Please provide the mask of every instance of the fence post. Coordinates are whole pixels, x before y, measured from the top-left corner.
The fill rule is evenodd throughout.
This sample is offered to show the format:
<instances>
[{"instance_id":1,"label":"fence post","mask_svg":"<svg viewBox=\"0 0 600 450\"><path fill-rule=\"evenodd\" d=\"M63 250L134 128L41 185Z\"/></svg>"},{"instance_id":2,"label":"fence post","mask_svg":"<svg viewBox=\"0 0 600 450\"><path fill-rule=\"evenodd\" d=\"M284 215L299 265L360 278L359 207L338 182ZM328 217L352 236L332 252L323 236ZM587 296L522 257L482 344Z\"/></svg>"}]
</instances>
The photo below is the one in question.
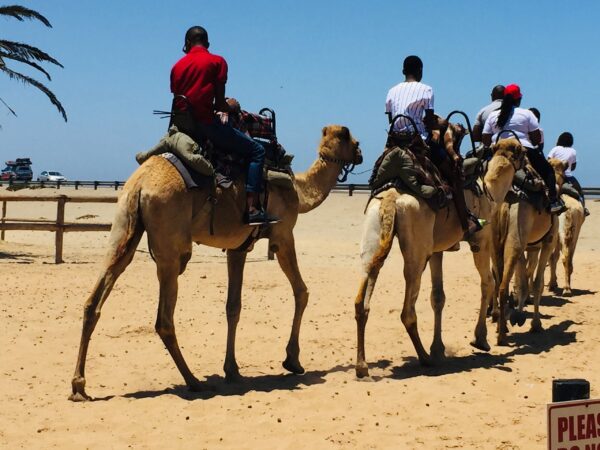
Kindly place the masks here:
<instances>
[{"instance_id":1,"label":"fence post","mask_svg":"<svg viewBox=\"0 0 600 450\"><path fill-rule=\"evenodd\" d=\"M94 181L94 190L97 190L99 182L98 181Z\"/></svg>"},{"instance_id":2,"label":"fence post","mask_svg":"<svg viewBox=\"0 0 600 450\"><path fill-rule=\"evenodd\" d=\"M79 181L75 181L75 189L78 190L79 185Z\"/></svg>"},{"instance_id":3,"label":"fence post","mask_svg":"<svg viewBox=\"0 0 600 450\"><path fill-rule=\"evenodd\" d=\"M116 181L114 183L115 192L116 191L118 190L119 183L120 182Z\"/></svg>"},{"instance_id":4,"label":"fence post","mask_svg":"<svg viewBox=\"0 0 600 450\"><path fill-rule=\"evenodd\" d=\"M353 196L353 192L355 188L354 184L350 184L349 187L349 196Z\"/></svg>"},{"instance_id":5,"label":"fence post","mask_svg":"<svg viewBox=\"0 0 600 450\"><path fill-rule=\"evenodd\" d=\"M57 189L60 189L61 185L61 181L59 179L57 182Z\"/></svg>"},{"instance_id":6,"label":"fence post","mask_svg":"<svg viewBox=\"0 0 600 450\"><path fill-rule=\"evenodd\" d=\"M7 208L7 200L3 201L2 210L2 218L1 223L5 223L6 212ZM5 240L5 230L2 230L0 234L0 240Z\"/></svg>"},{"instance_id":7,"label":"fence post","mask_svg":"<svg viewBox=\"0 0 600 450\"><path fill-rule=\"evenodd\" d=\"M63 244L64 222L64 214L65 210L66 196L62 195L57 201L57 217L56 221L57 227L55 239L55 264L63 263L62 255L63 253Z\"/></svg>"}]
</instances>

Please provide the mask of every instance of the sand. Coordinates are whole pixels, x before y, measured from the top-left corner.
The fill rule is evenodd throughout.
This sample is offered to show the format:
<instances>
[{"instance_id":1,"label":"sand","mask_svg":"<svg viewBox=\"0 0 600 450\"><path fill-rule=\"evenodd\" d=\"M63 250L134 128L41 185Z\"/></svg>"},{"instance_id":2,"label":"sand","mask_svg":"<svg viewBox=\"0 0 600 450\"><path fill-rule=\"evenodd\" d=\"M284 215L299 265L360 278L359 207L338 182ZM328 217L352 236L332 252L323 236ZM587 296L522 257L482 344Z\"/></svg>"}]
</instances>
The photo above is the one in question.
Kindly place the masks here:
<instances>
[{"instance_id":1,"label":"sand","mask_svg":"<svg viewBox=\"0 0 600 450\"><path fill-rule=\"evenodd\" d=\"M590 201L591 217L585 222L576 255L572 298L543 294L542 305L543 334L530 334L527 327L511 329L509 347L495 347L495 326L487 321L492 349L488 354L474 352L470 345L479 306L478 278L467 246L444 257L446 301L443 330L448 359L442 367L424 368L417 363L413 347L400 320L403 295L402 258L396 245L382 270L372 303L366 346L373 382L357 382L354 371L356 337L353 302L358 288L358 252L365 195L333 194L320 208L300 218L295 231L299 262L310 296L301 334L301 360L307 371L303 376L287 375L281 367L293 314L292 290L275 261L266 261L266 242L258 243L246 266L242 314L237 336L237 359L246 381L236 386L224 383L226 262L222 251L198 246L186 271L179 279L179 298L175 317L179 343L195 376L215 383L215 393L190 393L154 329L158 292L155 268L143 239L135 257L106 303L91 343L86 371L88 393L98 401L74 403L67 401L79 343L83 305L97 277L108 235L102 232L72 233L65 235L64 265L54 265L54 234L47 232L6 232L6 241L0 243L0 299L1 375L0 448L426 448L543 449L546 445L546 405L551 399L552 378L585 377L591 382L592 397L600 397L598 292L600 288L598 265L600 204ZM111 221L115 204L67 204L67 221L94 214L78 221ZM417 307L420 333L427 348L431 342L433 316L428 297L430 281L426 270ZM8 217L55 218L56 205L49 203L8 204ZM115 191L72 191L61 189L60 193L105 195Z\"/></svg>"}]
</instances>

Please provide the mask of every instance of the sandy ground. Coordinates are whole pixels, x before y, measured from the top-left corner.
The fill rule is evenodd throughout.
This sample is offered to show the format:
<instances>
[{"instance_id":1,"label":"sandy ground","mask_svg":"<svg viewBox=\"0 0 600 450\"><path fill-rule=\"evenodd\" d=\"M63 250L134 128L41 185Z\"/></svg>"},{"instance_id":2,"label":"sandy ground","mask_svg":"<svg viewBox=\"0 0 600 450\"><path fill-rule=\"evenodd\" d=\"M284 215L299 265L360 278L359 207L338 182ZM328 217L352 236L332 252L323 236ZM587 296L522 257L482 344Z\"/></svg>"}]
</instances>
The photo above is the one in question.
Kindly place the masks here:
<instances>
[{"instance_id":1,"label":"sandy ground","mask_svg":"<svg viewBox=\"0 0 600 450\"><path fill-rule=\"evenodd\" d=\"M246 382L235 386L224 383L226 261L220 249L198 248L181 279L176 319L179 342L191 368L199 378L215 382L216 392L199 394L188 392L178 371L153 328L157 306L155 266L143 241L132 263L119 280L104 309L91 343L87 367L87 392L98 400L81 404L67 401L81 333L82 306L96 279L107 240L107 232L73 233L65 235L64 265L53 265L54 235L48 232L6 232L6 242L0 242L0 302L1 372L0 447L9 448L427 448L541 449L546 447L546 404L550 401L552 378L584 377L591 381L592 397L600 397L598 292L600 288L598 267L600 204L590 201L591 216L584 226L576 257L572 299L544 294L542 311L545 333L532 335L527 326L511 330L511 347L493 347L489 354L475 353L470 345L479 302L478 278L467 247L445 256L446 306L444 313L444 338L449 359L442 367L421 368L416 361L415 352L400 319L403 295L402 260L396 245L379 277L367 330L367 356L375 382L358 382L354 375L356 335L353 302L358 286L358 252L365 195L333 194L318 210L300 217L296 230L299 264L311 294L301 333L301 359L307 371L303 376L285 375L282 365L294 307L291 290L276 262L266 260L266 243L260 242L246 265L244 300L237 342L237 359ZM111 221L114 204L67 204L67 220ZM428 301L429 271L425 271L418 307L420 333L427 347L431 341L433 314ZM51 203L8 204L8 217L54 218L56 207ZM488 323L491 344L496 328ZM76 219L89 214L98 218ZM77 192L93 196L92 190Z\"/></svg>"}]
</instances>

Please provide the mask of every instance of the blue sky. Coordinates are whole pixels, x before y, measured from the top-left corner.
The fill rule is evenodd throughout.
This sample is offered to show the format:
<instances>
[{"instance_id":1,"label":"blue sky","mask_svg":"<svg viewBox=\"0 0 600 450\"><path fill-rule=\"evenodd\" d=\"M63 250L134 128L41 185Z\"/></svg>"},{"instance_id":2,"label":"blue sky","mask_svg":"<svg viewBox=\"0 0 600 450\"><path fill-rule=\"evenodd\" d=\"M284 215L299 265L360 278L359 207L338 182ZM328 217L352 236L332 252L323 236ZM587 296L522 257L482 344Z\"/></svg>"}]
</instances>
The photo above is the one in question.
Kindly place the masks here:
<instances>
[{"instance_id":1,"label":"blue sky","mask_svg":"<svg viewBox=\"0 0 600 450\"><path fill-rule=\"evenodd\" d=\"M59 170L71 179L125 180L136 167L134 153L152 146L165 131L166 122L152 115L152 109L166 109L170 106L169 73L172 65L182 54L183 34L190 25L202 25L209 31L211 51L225 57L229 65L228 95L238 98L243 108L252 111L268 105L277 112L279 138L288 151L296 155L294 170L303 171L314 160L321 127L333 123L347 125L360 142L366 162L356 171L369 170L384 146L387 124L383 106L388 88L402 80L401 67L404 56L417 53L424 61L424 81L434 88L437 113L444 115L454 109L464 110L472 118L489 100L489 92L495 84L519 83L524 94L523 107L535 106L541 110L547 153L562 131L573 132L580 165L575 173L586 186L600 186L596 130L599 89L600 2L593 0L574 1L403 1L236 1L223 2L78 0L26 1L17 2L42 13L54 24L51 30L37 23L0 19L2 38L26 42L44 49L64 64L64 69L49 67L54 79L48 85L64 104L70 119L66 125L45 96L32 88L26 88L0 74L0 95L19 113L16 119L0 106L0 160L31 156L36 176L41 170ZM349 177L349 181L364 182L369 174Z\"/></svg>"}]
</instances>

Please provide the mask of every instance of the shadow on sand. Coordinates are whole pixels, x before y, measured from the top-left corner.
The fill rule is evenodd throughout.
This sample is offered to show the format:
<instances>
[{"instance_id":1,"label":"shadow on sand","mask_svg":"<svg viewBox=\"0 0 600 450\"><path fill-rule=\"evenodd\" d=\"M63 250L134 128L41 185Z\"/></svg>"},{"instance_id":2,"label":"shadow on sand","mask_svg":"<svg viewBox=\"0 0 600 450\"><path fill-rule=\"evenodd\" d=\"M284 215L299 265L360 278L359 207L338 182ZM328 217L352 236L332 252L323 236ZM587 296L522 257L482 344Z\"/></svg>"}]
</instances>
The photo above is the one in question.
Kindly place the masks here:
<instances>
[{"instance_id":1,"label":"shadow on sand","mask_svg":"<svg viewBox=\"0 0 600 450\"><path fill-rule=\"evenodd\" d=\"M30 264L34 262L34 255L27 253L19 253L15 252L9 253L0 251L0 260L12 260L17 263L22 264Z\"/></svg>"},{"instance_id":2,"label":"shadow on sand","mask_svg":"<svg viewBox=\"0 0 600 450\"><path fill-rule=\"evenodd\" d=\"M467 356L447 358L441 365L433 367L421 366L416 357L405 357L403 365L391 367L391 374L383 377L379 376L371 377L375 381L387 378L402 380L420 376L435 377L480 369L495 369L512 373L512 368L504 366L512 362L515 356L540 354L549 351L554 347L567 345L576 342L576 331L567 331L575 322L567 320L546 329L540 333L522 332L509 335L509 346L506 353L496 354L477 352ZM224 396L241 396L253 391L259 392L288 391L325 383L327 374L338 372L354 372L354 364L333 366L330 370L308 371L303 375L261 375L242 378L241 382L229 383L221 375L215 374L208 376L205 383L206 390L201 392L192 392L184 384L160 390L152 390L132 392L121 397L139 399L160 397L164 395L173 395L185 400L204 400ZM393 365L390 360L382 359L376 362L369 364L370 368L385 369ZM94 401L106 401L115 397L108 396L103 398L95 398Z\"/></svg>"},{"instance_id":3,"label":"shadow on sand","mask_svg":"<svg viewBox=\"0 0 600 450\"><path fill-rule=\"evenodd\" d=\"M286 374L278 375L263 375L247 377L243 377L239 382L229 383L220 375L215 374L207 377L206 386L208 390L200 392L191 392L186 385L179 385L162 390L148 391L140 391L126 394L122 397L139 399L158 397L164 395L174 395L186 400L208 399L220 396L240 396L252 391L261 392L270 392L280 390L291 391L307 386L322 384L326 382L324 377L330 373L350 371L355 366L351 365L338 365L328 370L316 371L308 371L301 375Z\"/></svg>"},{"instance_id":4,"label":"shadow on sand","mask_svg":"<svg viewBox=\"0 0 600 450\"><path fill-rule=\"evenodd\" d=\"M567 331L575 322L568 320L552 326L540 333L532 333L528 331L523 333L514 333L509 335L510 350L505 353L496 355L481 352L477 352L467 356L447 358L440 366L430 367L421 366L417 358L413 357L404 358L405 364L392 367L390 378L397 379L406 379L418 376L426 376L435 377L454 373L467 372L477 369L495 369L509 372L513 370L509 367L505 367L505 364L512 362L515 356L538 354L550 351L553 347L567 345L576 342L576 331Z\"/></svg>"}]
</instances>

